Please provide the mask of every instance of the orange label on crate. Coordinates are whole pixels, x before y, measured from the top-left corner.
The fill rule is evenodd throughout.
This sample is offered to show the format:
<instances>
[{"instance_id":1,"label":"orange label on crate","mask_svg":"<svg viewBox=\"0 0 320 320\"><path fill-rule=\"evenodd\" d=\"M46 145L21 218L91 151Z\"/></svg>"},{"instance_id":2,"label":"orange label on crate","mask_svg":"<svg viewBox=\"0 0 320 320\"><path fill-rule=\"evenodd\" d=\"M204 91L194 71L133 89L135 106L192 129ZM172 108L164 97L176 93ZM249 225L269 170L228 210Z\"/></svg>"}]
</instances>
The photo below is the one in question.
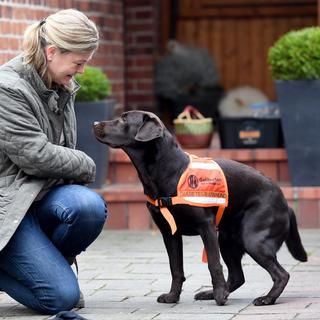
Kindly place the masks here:
<instances>
[{"instance_id":1,"label":"orange label on crate","mask_svg":"<svg viewBox=\"0 0 320 320\"><path fill-rule=\"evenodd\" d=\"M259 139L261 136L261 132L258 130L241 130L243 131L239 131L239 138L242 139Z\"/></svg>"}]
</instances>

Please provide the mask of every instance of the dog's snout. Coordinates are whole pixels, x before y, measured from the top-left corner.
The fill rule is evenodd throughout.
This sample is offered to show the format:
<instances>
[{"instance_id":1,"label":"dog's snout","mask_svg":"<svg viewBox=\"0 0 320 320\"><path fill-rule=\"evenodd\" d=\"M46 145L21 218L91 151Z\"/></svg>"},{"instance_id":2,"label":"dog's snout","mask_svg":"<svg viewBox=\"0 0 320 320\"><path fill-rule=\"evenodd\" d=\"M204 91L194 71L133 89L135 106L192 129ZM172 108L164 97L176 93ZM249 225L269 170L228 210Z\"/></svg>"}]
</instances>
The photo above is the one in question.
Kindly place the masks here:
<instances>
[{"instance_id":1,"label":"dog's snout","mask_svg":"<svg viewBox=\"0 0 320 320\"><path fill-rule=\"evenodd\" d=\"M96 136L100 136L100 137L104 136L104 124L103 122L95 121L93 123L93 130Z\"/></svg>"},{"instance_id":2,"label":"dog's snout","mask_svg":"<svg viewBox=\"0 0 320 320\"><path fill-rule=\"evenodd\" d=\"M102 129L104 127L104 123L103 122L95 121L93 123L93 127L96 129Z\"/></svg>"}]
</instances>

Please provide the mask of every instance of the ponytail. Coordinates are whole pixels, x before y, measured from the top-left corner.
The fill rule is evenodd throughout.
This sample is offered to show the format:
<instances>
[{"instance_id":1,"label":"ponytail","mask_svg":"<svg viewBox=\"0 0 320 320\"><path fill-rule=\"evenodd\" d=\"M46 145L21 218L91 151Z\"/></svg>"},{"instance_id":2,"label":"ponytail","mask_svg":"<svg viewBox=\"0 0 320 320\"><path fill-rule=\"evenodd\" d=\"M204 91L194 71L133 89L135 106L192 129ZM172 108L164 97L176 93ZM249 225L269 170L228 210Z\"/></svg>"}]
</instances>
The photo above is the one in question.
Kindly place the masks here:
<instances>
[{"instance_id":1,"label":"ponytail","mask_svg":"<svg viewBox=\"0 0 320 320\"><path fill-rule=\"evenodd\" d=\"M44 29L43 19L40 23L38 22L31 25L27 28L24 34L23 48L25 53L24 60L25 64L33 65L33 66L40 76L44 81L45 83L50 79L46 79L45 73L46 74L47 65L46 58L44 50L45 43L43 35L44 34L43 27Z\"/></svg>"}]
</instances>

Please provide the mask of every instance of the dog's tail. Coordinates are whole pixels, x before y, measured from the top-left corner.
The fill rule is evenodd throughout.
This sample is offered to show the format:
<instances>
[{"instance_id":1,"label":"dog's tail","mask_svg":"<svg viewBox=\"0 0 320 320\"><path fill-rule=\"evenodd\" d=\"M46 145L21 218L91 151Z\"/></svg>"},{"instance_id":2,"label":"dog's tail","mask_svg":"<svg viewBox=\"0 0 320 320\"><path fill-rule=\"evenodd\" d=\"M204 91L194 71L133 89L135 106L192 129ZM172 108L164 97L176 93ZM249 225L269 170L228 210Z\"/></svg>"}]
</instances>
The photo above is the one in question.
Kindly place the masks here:
<instances>
[{"instance_id":1,"label":"dog's tail","mask_svg":"<svg viewBox=\"0 0 320 320\"><path fill-rule=\"evenodd\" d=\"M294 212L291 208L289 208L290 224L289 232L286 241L285 241L288 248L288 249L294 258L300 261L305 262L307 261L307 254L302 244L300 236L298 230L296 218Z\"/></svg>"}]
</instances>

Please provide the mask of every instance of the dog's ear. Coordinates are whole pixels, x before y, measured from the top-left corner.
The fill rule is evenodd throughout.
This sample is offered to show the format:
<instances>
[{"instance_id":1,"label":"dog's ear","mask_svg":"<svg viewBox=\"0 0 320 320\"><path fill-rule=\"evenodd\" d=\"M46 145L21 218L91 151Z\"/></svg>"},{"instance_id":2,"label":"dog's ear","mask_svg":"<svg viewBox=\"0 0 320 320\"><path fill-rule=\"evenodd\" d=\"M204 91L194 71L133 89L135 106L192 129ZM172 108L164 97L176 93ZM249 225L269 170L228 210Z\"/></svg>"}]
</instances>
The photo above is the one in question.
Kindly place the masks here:
<instances>
[{"instance_id":1,"label":"dog's ear","mask_svg":"<svg viewBox=\"0 0 320 320\"><path fill-rule=\"evenodd\" d=\"M156 118L150 117L146 118L143 123L139 129L135 137L135 140L144 142L152 140L163 136L164 128L163 123L162 125L161 121Z\"/></svg>"}]
</instances>

